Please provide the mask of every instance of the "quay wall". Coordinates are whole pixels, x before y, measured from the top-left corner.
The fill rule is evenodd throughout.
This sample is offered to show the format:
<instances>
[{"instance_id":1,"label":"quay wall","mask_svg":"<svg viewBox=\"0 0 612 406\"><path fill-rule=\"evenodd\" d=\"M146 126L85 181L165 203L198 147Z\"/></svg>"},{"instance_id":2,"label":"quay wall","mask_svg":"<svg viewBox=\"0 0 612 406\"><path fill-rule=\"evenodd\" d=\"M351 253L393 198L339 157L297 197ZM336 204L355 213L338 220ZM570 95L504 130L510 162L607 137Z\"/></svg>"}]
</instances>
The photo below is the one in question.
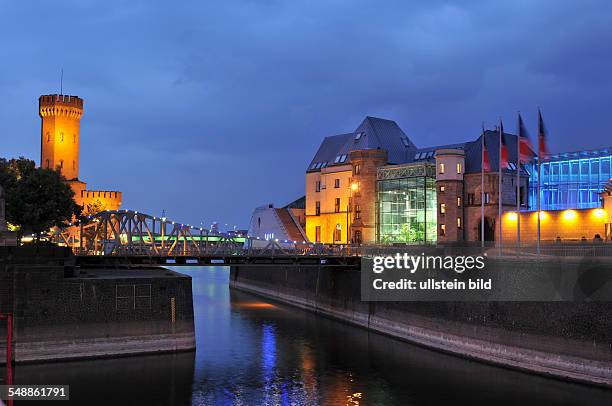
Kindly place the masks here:
<instances>
[{"instance_id":1,"label":"quay wall","mask_svg":"<svg viewBox=\"0 0 612 406\"><path fill-rule=\"evenodd\" d=\"M0 252L0 309L14 314L14 362L35 362L133 355L147 353L189 351L195 349L195 339L191 282L191 277L161 268L123 269L79 269L74 267L74 258L65 250L53 247L35 248L12 247ZM0 355L5 353L5 324L0 322Z\"/></svg>"},{"instance_id":2,"label":"quay wall","mask_svg":"<svg viewBox=\"0 0 612 406\"><path fill-rule=\"evenodd\" d=\"M240 265L231 267L230 287L256 294L381 333L434 349L486 362L569 380L612 387L612 302L362 302L360 298L360 266L346 267L288 264L284 265ZM513 266L528 266L528 264L513 264Z\"/></svg>"}]
</instances>

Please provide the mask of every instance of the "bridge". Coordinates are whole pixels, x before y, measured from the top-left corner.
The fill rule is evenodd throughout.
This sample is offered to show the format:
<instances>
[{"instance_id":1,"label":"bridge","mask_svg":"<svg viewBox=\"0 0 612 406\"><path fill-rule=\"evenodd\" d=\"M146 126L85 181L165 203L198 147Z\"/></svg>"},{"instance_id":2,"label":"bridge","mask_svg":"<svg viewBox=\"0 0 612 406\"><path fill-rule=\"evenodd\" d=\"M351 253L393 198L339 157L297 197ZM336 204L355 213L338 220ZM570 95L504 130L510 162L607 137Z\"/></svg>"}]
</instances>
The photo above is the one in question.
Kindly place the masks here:
<instances>
[{"instance_id":1,"label":"bridge","mask_svg":"<svg viewBox=\"0 0 612 406\"><path fill-rule=\"evenodd\" d=\"M211 264L282 263L292 260L302 263L309 262L307 258L315 259L324 256L329 263L341 265L347 262L341 258L356 257L357 251L345 246L330 247L303 241L280 241L216 233L206 229L131 210L104 211L76 222L65 228L55 230L51 240L60 245L70 247L80 264L103 265L124 263L148 265L171 264L184 265Z\"/></svg>"},{"instance_id":2,"label":"bridge","mask_svg":"<svg viewBox=\"0 0 612 406\"><path fill-rule=\"evenodd\" d=\"M393 255L398 252L406 252L418 255L425 251L439 255L461 255L482 253L479 243L467 243L463 245L442 246L434 244L370 245L359 246L314 244L306 241L282 241L215 233L206 229L130 210L102 211L55 232L52 238L54 242L71 248L80 264L101 265L134 264L150 265L173 264L180 265L278 263L321 264L342 266L355 263L355 259L363 255ZM612 244L571 243L567 244L543 243L541 249L542 256L572 256L577 257L612 256ZM494 244L486 246L487 255L530 258L535 257L536 248L533 242L525 242L518 251L516 245L506 246L500 253Z\"/></svg>"}]
</instances>

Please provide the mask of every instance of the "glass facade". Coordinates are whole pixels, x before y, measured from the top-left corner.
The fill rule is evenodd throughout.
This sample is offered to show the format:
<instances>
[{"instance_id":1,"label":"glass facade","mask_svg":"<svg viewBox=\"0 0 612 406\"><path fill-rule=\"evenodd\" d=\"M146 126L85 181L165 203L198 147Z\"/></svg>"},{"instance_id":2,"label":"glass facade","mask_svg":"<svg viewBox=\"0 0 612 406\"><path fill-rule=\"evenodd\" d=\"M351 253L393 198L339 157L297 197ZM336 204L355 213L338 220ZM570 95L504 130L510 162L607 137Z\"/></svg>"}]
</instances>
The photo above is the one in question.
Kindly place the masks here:
<instances>
[{"instance_id":1,"label":"glass facade","mask_svg":"<svg viewBox=\"0 0 612 406\"><path fill-rule=\"evenodd\" d=\"M555 155L541 165L541 210L581 209L602 207L599 194L611 176L612 151L608 149L601 150L585 151L570 153L566 153ZM528 168L530 175L530 210L537 210L537 167L533 165Z\"/></svg>"},{"instance_id":2,"label":"glass facade","mask_svg":"<svg viewBox=\"0 0 612 406\"><path fill-rule=\"evenodd\" d=\"M436 242L437 238L437 215L436 210L437 206L435 176L429 176L435 173L435 166L421 164L409 167L381 168L378 173L378 242L385 243Z\"/></svg>"}]
</instances>

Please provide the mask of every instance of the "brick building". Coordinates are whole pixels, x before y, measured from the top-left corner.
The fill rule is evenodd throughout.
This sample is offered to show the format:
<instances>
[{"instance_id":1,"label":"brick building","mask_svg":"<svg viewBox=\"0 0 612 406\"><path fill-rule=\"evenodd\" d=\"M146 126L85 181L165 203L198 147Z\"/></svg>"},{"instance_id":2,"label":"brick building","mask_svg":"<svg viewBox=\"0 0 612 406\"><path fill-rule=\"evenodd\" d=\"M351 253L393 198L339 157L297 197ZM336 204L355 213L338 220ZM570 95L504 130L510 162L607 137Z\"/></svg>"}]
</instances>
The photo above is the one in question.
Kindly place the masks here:
<instances>
[{"instance_id":1,"label":"brick building","mask_svg":"<svg viewBox=\"0 0 612 406\"><path fill-rule=\"evenodd\" d=\"M455 242L479 240L481 231L481 183L484 183L485 215L485 240L494 240L498 232L498 195L499 131L486 131L474 140L463 143L422 148L418 148L394 121L367 116L354 132L325 138L306 171L306 233L309 241L330 244L366 243ZM529 167L516 166L517 150L517 136L504 133L508 151L509 166L502 171L502 211L514 211L517 203L516 171L519 170L519 196L521 208L528 209ZM492 170L481 174L482 139L484 135Z\"/></svg>"}]
</instances>

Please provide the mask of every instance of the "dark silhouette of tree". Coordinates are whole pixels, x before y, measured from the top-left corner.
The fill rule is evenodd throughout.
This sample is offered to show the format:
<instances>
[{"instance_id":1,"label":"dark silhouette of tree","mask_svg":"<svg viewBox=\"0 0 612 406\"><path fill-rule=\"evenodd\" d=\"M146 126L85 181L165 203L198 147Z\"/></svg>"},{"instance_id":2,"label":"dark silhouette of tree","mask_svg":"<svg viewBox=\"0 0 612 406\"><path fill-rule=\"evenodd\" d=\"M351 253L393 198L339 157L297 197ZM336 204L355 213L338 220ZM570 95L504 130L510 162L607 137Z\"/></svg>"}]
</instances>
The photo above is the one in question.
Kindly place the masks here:
<instances>
[{"instance_id":1,"label":"dark silhouette of tree","mask_svg":"<svg viewBox=\"0 0 612 406\"><path fill-rule=\"evenodd\" d=\"M32 233L39 237L41 233L45 232L55 226L61 227L66 225L74 218L78 217L81 211L79 206L73 201L74 193L61 174L57 171L50 169L37 168L34 162L21 156L19 159L0 159L0 181L5 191L6 213L6 220L13 225L18 226L20 237L27 233Z\"/></svg>"}]
</instances>

